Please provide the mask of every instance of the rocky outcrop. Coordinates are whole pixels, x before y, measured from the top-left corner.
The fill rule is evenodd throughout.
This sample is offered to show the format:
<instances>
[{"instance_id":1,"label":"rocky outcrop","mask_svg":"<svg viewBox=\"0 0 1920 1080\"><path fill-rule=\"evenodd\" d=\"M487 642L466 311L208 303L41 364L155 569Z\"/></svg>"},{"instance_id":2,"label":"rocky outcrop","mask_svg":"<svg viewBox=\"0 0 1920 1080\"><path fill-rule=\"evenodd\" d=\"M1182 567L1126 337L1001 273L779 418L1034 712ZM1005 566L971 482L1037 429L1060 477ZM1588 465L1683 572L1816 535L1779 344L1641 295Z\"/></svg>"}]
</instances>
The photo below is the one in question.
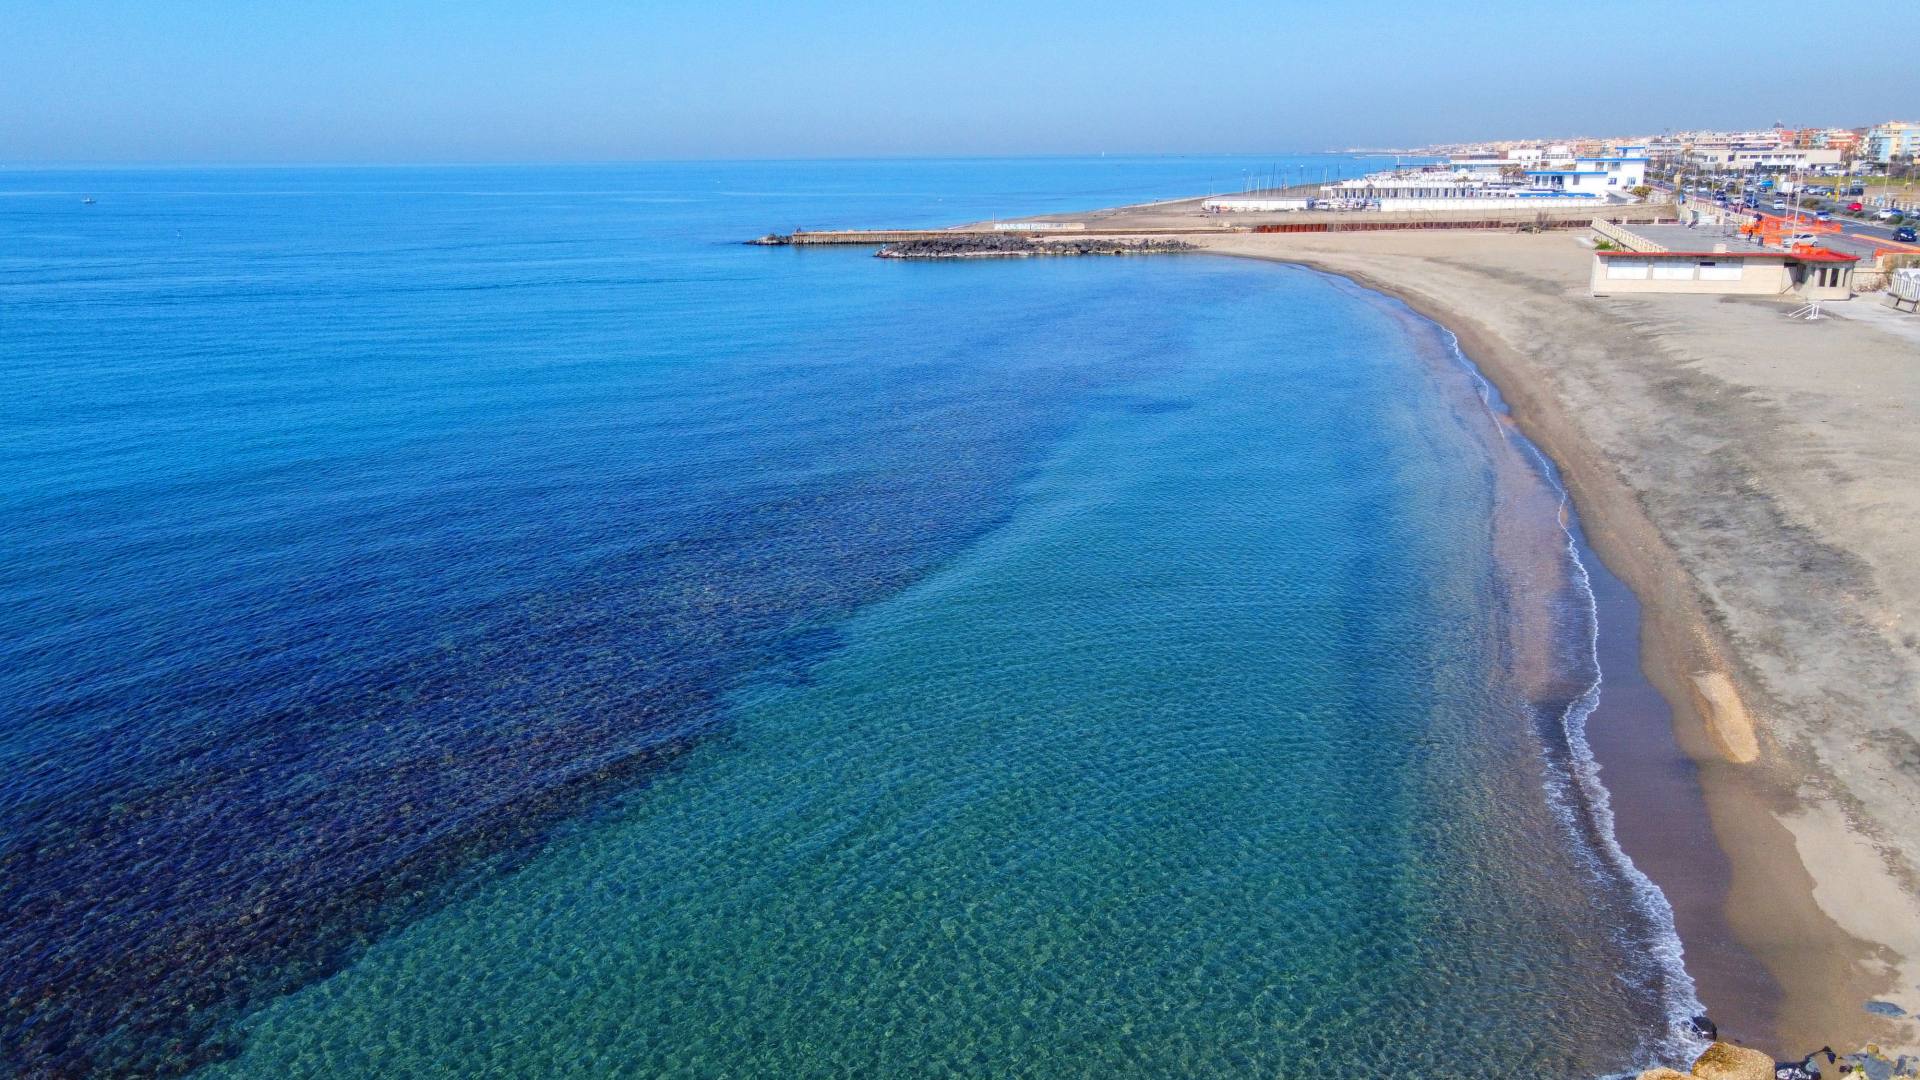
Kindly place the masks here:
<instances>
[{"instance_id":1,"label":"rocky outcrop","mask_svg":"<svg viewBox=\"0 0 1920 1080\"><path fill-rule=\"evenodd\" d=\"M1684 1073L1664 1066L1638 1073L1637 1080L1775 1080L1775 1062L1768 1054L1752 1049L1716 1041L1695 1059L1690 1072Z\"/></svg>"},{"instance_id":2,"label":"rocky outcrop","mask_svg":"<svg viewBox=\"0 0 1920 1080\"><path fill-rule=\"evenodd\" d=\"M1796 1062L1776 1062L1760 1051L1716 1041L1694 1061L1690 1072L1683 1073L1671 1068L1659 1067L1639 1072L1635 1080L1920 1080L1920 1062L1904 1055L1890 1060L1875 1046L1854 1053L1838 1054L1826 1047Z\"/></svg>"},{"instance_id":3,"label":"rocky outcrop","mask_svg":"<svg viewBox=\"0 0 1920 1080\"><path fill-rule=\"evenodd\" d=\"M1771 1056L1759 1051L1722 1042L1716 1042L1707 1048L1693 1063L1691 1075L1702 1080L1773 1080L1775 1064Z\"/></svg>"},{"instance_id":4,"label":"rocky outcrop","mask_svg":"<svg viewBox=\"0 0 1920 1080\"><path fill-rule=\"evenodd\" d=\"M883 247L876 255L883 258L923 258L1017 257L1043 255L1116 255L1192 251L1197 245L1182 240L1153 238L1138 239L1112 238L1037 239L1026 235L1002 233L955 233L946 236L912 240Z\"/></svg>"}]
</instances>

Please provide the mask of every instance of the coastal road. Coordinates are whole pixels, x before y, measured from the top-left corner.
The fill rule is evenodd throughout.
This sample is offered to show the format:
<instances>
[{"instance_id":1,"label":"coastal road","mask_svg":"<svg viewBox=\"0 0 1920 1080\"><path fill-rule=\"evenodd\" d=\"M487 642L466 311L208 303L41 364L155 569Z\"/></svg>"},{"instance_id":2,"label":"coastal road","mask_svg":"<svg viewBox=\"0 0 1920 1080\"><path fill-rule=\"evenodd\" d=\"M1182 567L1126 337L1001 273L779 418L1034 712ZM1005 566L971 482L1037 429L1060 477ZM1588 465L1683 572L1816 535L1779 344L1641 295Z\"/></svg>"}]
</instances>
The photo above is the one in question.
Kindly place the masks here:
<instances>
[{"instance_id":1,"label":"coastal road","mask_svg":"<svg viewBox=\"0 0 1920 1080\"><path fill-rule=\"evenodd\" d=\"M1832 219L1841 225L1844 232L1870 239L1892 241L1893 227L1862 222L1849 218L1836 217Z\"/></svg>"},{"instance_id":2,"label":"coastal road","mask_svg":"<svg viewBox=\"0 0 1920 1080\"><path fill-rule=\"evenodd\" d=\"M1893 241L1893 226L1854 218L1836 212L1830 220L1841 227L1842 232L1850 236L1858 237L1862 241L1890 246L1903 247ZM1675 187L1668 181L1652 181L1653 186L1662 191L1672 192ZM1697 201L1709 205L1719 205L1708 199L1701 199L1696 196L1688 196L1689 203ZM1763 199L1763 210L1771 213L1771 198ZM1803 208L1803 212L1810 216L1815 212L1810 209ZM1827 202L1835 201L1822 198Z\"/></svg>"},{"instance_id":3,"label":"coastal road","mask_svg":"<svg viewBox=\"0 0 1920 1080\"><path fill-rule=\"evenodd\" d=\"M1899 251L1920 253L1920 246L1898 242L1893 240L1893 227L1859 221L1835 214L1830 220L1841 227L1842 234L1867 246Z\"/></svg>"},{"instance_id":4,"label":"coastal road","mask_svg":"<svg viewBox=\"0 0 1920 1080\"><path fill-rule=\"evenodd\" d=\"M1893 239L1893 226L1863 221L1836 214L1831 217L1830 222L1839 226L1841 235L1854 242L1835 246L1853 254L1867 254L1874 248L1882 248L1920 253L1920 246L1899 243ZM1690 197L1688 203L1679 204L1683 207L1696 203L1706 206L1720 206L1710 200L1701 200ZM1802 209L1801 214L1809 220L1814 219L1814 210ZM1769 203L1762 211L1769 213L1781 213L1771 210Z\"/></svg>"}]
</instances>

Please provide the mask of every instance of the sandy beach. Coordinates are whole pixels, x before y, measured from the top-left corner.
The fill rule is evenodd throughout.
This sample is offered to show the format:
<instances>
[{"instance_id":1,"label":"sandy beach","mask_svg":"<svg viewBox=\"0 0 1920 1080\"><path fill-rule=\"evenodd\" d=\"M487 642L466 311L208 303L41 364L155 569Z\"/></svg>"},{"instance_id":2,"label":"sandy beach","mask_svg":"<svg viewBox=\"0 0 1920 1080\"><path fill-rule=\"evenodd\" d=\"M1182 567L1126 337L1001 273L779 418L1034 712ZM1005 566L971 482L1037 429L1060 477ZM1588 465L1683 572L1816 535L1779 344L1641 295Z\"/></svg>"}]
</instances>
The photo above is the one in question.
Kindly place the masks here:
<instances>
[{"instance_id":1,"label":"sandy beach","mask_svg":"<svg viewBox=\"0 0 1920 1080\"><path fill-rule=\"evenodd\" d=\"M1730 1033L1780 1054L1830 1045L1920 1046L1916 1025L1867 1011L1869 999L1920 1009L1920 752L1915 711L1920 702L1920 565L1911 557L1920 514L1920 345L1874 311L1809 323L1786 320L1782 302L1677 296L1594 299L1586 294L1590 253L1572 234L1382 232L1195 237L1213 252L1307 264L1394 294L1453 330L1510 402L1521 429L1560 463L1597 550L1644 601L1643 667L1674 708L1677 738L1697 764L1715 835L1733 863L1722 912L1728 926L1778 984L1778 1002L1763 1011L1750 1005L1757 994L1696 949L1688 959L1710 1008L1751 1028L1773 1013L1771 1030ZM1658 836L1625 837L1644 852Z\"/></svg>"}]
</instances>

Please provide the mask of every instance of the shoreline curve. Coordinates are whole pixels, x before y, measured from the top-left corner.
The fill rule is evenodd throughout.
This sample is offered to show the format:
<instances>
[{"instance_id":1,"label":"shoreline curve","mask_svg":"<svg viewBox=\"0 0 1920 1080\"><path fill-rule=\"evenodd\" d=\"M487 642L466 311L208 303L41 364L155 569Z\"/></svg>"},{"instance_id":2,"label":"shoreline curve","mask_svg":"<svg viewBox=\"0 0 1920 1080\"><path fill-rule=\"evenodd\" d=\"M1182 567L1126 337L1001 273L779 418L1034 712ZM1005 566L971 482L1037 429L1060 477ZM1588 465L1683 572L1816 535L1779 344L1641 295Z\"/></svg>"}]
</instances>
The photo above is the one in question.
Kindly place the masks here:
<instances>
[{"instance_id":1,"label":"shoreline curve","mask_svg":"<svg viewBox=\"0 0 1920 1080\"><path fill-rule=\"evenodd\" d=\"M1206 253L1279 262L1330 274L1396 300L1453 334L1475 367L1498 389L1520 434L1549 457L1577 507L1590 546L1641 602L1641 671L1671 709L1674 736L1697 771L1714 839L1733 867L1722 913L1732 941L1690 943L1689 961L1713 960L1706 950L1731 947L1748 951L1777 983L1778 1002L1752 999L1767 988L1735 986L1709 968L1692 972L1717 1016L1728 1015L1744 1041L1785 1054L1823 1043L1915 1047L1914 1028L1869 1013L1857 1004L1893 992L1914 968L1915 954L1862 936L1888 908L1912 902L1894 871L1873 882L1871 902L1844 895L1824 879L1836 874L1869 875L1879 850L1855 820L1831 803L1808 805L1790 750L1768 726L1759 679L1742 665L1722 617L1626 479L1614 470L1595 435L1573 415L1538 368L1546 359L1507 339L1464 306L1426 291L1379 263L1402 255L1409 271L1435 268L1450 257L1429 235L1373 233L1317 236L1311 248L1288 236L1236 235L1201 240ZM1497 266L1479 272L1538 304L1566 303L1561 288ZM1409 235L1425 247L1410 254L1389 247ZM1819 867L1812 851L1850 850L1851 859L1830 853ZM1564 236L1515 238L1572 245Z\"/></svg>"}]
</instances>

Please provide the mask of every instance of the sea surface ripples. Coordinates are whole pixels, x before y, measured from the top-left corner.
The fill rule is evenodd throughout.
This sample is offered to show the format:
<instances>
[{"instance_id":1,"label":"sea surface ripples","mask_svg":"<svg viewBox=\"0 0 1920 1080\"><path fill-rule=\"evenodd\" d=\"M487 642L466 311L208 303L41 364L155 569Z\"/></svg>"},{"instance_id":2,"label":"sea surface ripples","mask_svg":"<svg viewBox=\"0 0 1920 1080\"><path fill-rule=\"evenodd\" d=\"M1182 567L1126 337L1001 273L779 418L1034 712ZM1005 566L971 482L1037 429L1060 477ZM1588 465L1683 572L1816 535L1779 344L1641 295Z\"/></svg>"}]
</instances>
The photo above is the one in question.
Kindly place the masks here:
<instances>
[{"instance_id":1,"label":"sea surface ripples","mask_svg":"<svg viewBox=\"0 0 1920 1080\"><path fill-rule=\"evenodd\" d=\"M725 243L773 226L868 223L921 189L958 193L932 215L985 216L1017 186L1035 210L1194 185L1220 162L1175 163L842 163L589 169L129 175L86 179L97 206L25 193L0 202L0 221L23 241L0 256L0 357L19 402L4 438L0 768L0 1051L23 1073L229 1071L250 1075L1079 1074L1473 1075L1528 1065L1552 1075L1620 1066L1664 1028L1668 989L1640 979L1630 892L1571 837L1539 708L1581 673L1525 643L1571 603L1563 533L1501 531L1500 521L1556 522L1554 487L1491 423L1438 330L1371 296L1301 271L1197 258L906 265L847 251L754 250Z\"/></svg>"}]
</instances>

